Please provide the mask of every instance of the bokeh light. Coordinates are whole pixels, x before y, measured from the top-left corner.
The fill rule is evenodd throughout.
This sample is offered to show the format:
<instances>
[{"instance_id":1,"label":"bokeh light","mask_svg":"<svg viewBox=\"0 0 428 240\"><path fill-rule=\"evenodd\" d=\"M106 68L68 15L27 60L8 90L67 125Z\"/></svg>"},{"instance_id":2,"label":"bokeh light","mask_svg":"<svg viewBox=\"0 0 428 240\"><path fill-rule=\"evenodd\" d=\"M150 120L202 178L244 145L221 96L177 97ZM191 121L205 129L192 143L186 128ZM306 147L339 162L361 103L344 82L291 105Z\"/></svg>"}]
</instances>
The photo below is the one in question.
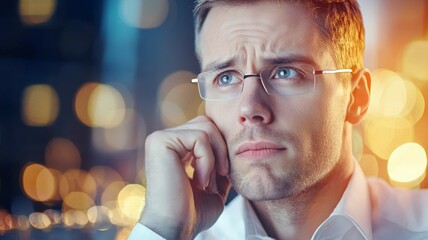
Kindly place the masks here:
<instances>
[{"instance_id":1,"label":"bokeh light","mask_svg":"<svg viewBox=\"0 0 428 240\"><path fill-rule=\"evenodd\" d=\"M49 209L48 209L43 212L46 216L48 216L53 226L54 225L59 224L61 221L61 212L57 210Z\"/></svg>"},{"instance_id":2,"label":"bokeh light","mask_svg":"<svg viewBox=\"0 0 428 240\"><path fill-rule=\"evenodd\" d=\"M59 192L64 200L70 193L77 192L82 192L89 196L92 200L95 198L97 191L97 187L95 179L89 174L85 171L77 169L72 169L66 171L61 177L59 184Z\"/></svg>"},{"instance_id":3,"label":"bokeh light","mask_svg":"<svg viewBox=\"0 0 428 240\"><path fill-rule=\"evenodd\" d=\"M49 20L53 14L56 7L56 0L19 0L19 11L21 18L22 22L28 25L40 24L49 21Z\"/></svg>"},{"instance_id":4,"label":"bokeh light","mask_svg":"<svg viewBox=\"0 0 428 240\"><path fill-rule=\"evenodd\" d=\"M110 85L95 83L86 83L78 91L75 98L75 112L80 121L81 121L88 126L95 127L111 128L120 124L124 117L125 113L125 101L120 92Z\"/></svg>"},{"instance_id":5,"label":"bokeh light","mask_svg":"<svg viewBox=\"0 0 428 240\"><path fill-rule=\"evenodd\" d=\"M63 207L64 210L68 210L70 209L86 211L90 208L95 205L95 203L93 199L87 194L83 192L71 192L64 198Z\"/></svg>"},{"instance_id":6,"label":"bokeh light","mask_svg":"<svg viewBox=\"0 0 428 240\"><path fill-rule=\"evenodd\" d=\"M190 79L195 78L195 74L185 71L178 71L168 76L163 82L158 93L158 103L160 103L160 109L162 121L165 127L173 127L183 123L197 116L200 105L202 101L198 93L197 86L191 83L190 84Z\"/></svg>"},{"instance_id":7,"label":"bokeh light","mask_svg":"<svg viewBox=\"0 0 428 240\"><path fill-rule=\"evenodd\" d=\"M405 48L402 60L402 64L403 72L408 76L415 79L428 81L428 40L417 40L409 43Z\"/></svg>"},{"instance_id":8,"label":"bokeh light","mask_svg":"<svg viewBox=\"0 0 428 240\"><path fill-rule=\"evenodd\" d=\"M109 216L111 223L117 226L121 226L124 227L128 226L133 226L136 222L132 220L131 220L125 215L123 213L120 209L116 207L114 208L110 206L109 209L110 209L109 214Z\"/></svg>"},{"instance_id":9,"label":"bokeh light","mask_svg":"<svg viewBox=\"0 0 428 240\"><path fill-rule=\"evenodd\" d=\"M398 187L407 188L412 188L419 184L424 178L426 173L427 163L427 156L424 148L420 145L416 143L412 142L411 143L407 143L400 146L392 153L388 161L388 174L391 180L392 184Z\"/></svg>"},{"instance_id":10,"label":"bokeh light","mask_svg":"<svg viewBox=\"0 0 428 240\"><path fill-rule=\"evenodd\" d=\"M13 221L12 217L8 212L4 210L0 210L0 234L5 231L11 230L13 227Z\"/></svg>"},{"instance_id":11,"label":"bokeh light","mask_svg":"<svg viewBox=\"0 0 428 240\"><path fill-rule=\"evenodd\" d=\"M109 215L109 208L108 208L104 206L92 206L87 212L88 219L95 229L102 231L108 230L112 225L111 226Z\"/></svg>"},{"instance_id":12,"label":"bokeh light","mask_svg":"<svg viewBox=\"0 0 428 240\"><path fill-rule=\"evenodd\" d=\"M114 204L116 200L120 191L126 186L126 183L121 181L114 181L116 182L111 182L105 189L102 194L101 199L101 201L102 205L107 206L111 205L110 203L114 202Z\"/></svg>"},{"instance_id":13,"label":"bokeh light","mask_svg":"<svg viewBox=\"0 0 428 240\"><path fill-rule=\"evenodd\" d=\"M50 227L51 223L50 219L49 218L46 214L38 212L36 212L29 215L29 222L31 225L32 226L37 229L45 229Z\"/></svg>"},{"instance_id":14,"label":"bokeh light","mask_svg":"<svg viewBox=\"0 0 428 240\"><path fill-rule=\"evenodd\" d=\"M163 23L167 16L169 8L169 4L168 0L155 0L157 1L149 0L121 0L120 16L124 21L132 26L140 28L153 28L157 27Z\"/></svg>"},{"instance_id":15,"label":"bokeh light","mask_svg":"<svg viewBox=\"0 0 428 240\"><path fill-rule=\"evenodd\" d=\"M72 210L74 209L66 211L62 214L62 221L65 226L66 227L76 229L80 229L84 227L89 221L87 215L84 211L78 210Z\"/></svg>"},{"instance_id":16,"label":"bokeh light","mask_svg":"<svg viewBox=\"0 0 428 240\"><path fill-rule=\"evenodd\" d=\"M102 188L106 188L113 182L118 182L122 181L122 177L120 175L116 170L111 167L107 166L94 166L94 167L90 169L89 173L93 178L96 182L97 185Z\"/></svg>"},{"instance_id":17,"label":"bokeh light","mask_svg":"<svg viewBox=\"0 0 428 240\"><path fill-rule=\"evenodd\" d=\"M401 76L394 72L386 69L378 69L373 72L372 79L372 84L370 102L367 119L372 119L378 117L400 117L405 118L412 124L417 123L421 118L424 112L425 102L421 91L416 87L414 83L404 79Z\"/></svg>"},{"instance_id":18,"label":"bokeh light","mask_svg":"<svg viewBox=\"0 0 428 240\"><path fill-rule=\"evenodd\" d=\"M56 179L50 170L42 165L33 163L29 163L23 170L21 180L23 189L27 196L36 201L47 201L53 198L56 193L57 185Z\"/></svg>"},{"instance_id":19,"label":"bokeh light","mask_svg":"<svg viewBox=\"0 0 428 240\"><path fill-rule=\"evenodd\" d=\"M132 230L132 228L130 227L126 227L122 228L117 232L115 240L127 240Z\"/></svg>"},{"instance_id":20,"label":"bokeh light","mask_svg":"<svg viewBox=\"0 0 428 240\"><path fill-rule=\"evenodd\" d=\"M123 151L136 149L141 147L144 145L144 141L146 134L146 124L144 120L141 115L132 109L126 109L125 113L124 118L118 126L111 128L97 128L92 131L92 140L95 147L100 150L107 152Z\"/></svg>"},{"instance_id":21,"label":"bokeh light","mask_svg":"<svg viewBox=\"0 0 428 240\"><path fill-rule=\"evenodd\" d=\"M23 231L25 231L29 229L30 228L30 224L29 219L27 216L23 215L19 215L17 218L17 229Z\"/></svg>"},{"instance_id":22,"label":"bokeh light","mask_svg":"<svg viewBox=\"0 0 428 240\"><path fill-rule=\"evenodd\" d=\"M117 205L121 212L135 224L138 220L143 209L145 204L145 197L146 189L142 185L136 184L130 184L126 186L119 192L117 200Z\"/></svg>"},{"instance_id":23,"label":"bokeh light","mask_svg":"<svg viewBox=\"0 0 428 240\"><path fill-rule=\"evenodd\" d=\"M399 146L407 142L413 141L414 135L414 129L407 119L403 118L388 118L384 117L382 118L377 118L369 120L365 123L365 127L364 142L369 149L379 157L383 159L388 159L391 153Z\"/></svg>"},{"instance_id":24,"label":"bokeh light","mask_svg":"<svg viewBox=\"0 0 428 240\"><path fill-rule=\"evenodd\" d=\"M377 159L376 157L370 154L363 154L360 159L359 162L360 165L365 175L366 176L370 176L377 177L379 174L379 168L378 164Z\"/></svg>"},{"instance_id":25,"label":"bokeh light","mask_svg":"<svg viewBox=\"0 0 428 240\"><path fill-rule=\"evenodd\" d=\"M59 103L58 96L56 92L51 86L44 84L38 84L36 85L32 85L28 87L24 90L23 96L22 107L22 114L24 123L30 126L46 126L52 124L56 119L58 115L59 107Z\"/></svg>"},{"instance_id":26,"label":"bokeh light","mask_svg":"<svg viewBox=\"0 0 428 240\"><path fill-rule=\"evenodd\" d=\"M65 171L69 169L80 168L81 160L80 152L75 144L71 141L67 139L63 138L54 138L47 144L45 152L45 161L47 166L61 171Z\"/></svg>"}]
</instances>

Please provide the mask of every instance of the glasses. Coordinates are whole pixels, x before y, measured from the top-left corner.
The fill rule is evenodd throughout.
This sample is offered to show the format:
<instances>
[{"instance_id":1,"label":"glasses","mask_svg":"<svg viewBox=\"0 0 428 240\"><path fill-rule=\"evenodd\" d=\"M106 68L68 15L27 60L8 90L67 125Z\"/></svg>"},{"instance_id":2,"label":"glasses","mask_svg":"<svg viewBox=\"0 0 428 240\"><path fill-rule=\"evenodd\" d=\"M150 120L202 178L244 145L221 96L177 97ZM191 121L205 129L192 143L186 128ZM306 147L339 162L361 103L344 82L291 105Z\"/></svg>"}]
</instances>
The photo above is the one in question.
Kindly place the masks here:
<instances>
[{"instance_id":1,"label":"glasses","mask_svg":"<svg viewBox=\"0 0 428 240\"><path fill-rule=\"evenodd\" d=\"M221 71L209 71L200 73L197 78L190 81L193 83L197 83L201 98L205 100L229 100L237 97L242 93L245 79L251 77L255 77L260 79L264 89L269 95L278 95L287 96L301 94L313 91L315 87L316 83L315 75L321 74L352 73L352 69L341 69L319 70L315 70L312 65L304 63L293 63L293 64L270 66L262 69L259 74L245 74L233 69Z\"/></svg>"}]
</instances>

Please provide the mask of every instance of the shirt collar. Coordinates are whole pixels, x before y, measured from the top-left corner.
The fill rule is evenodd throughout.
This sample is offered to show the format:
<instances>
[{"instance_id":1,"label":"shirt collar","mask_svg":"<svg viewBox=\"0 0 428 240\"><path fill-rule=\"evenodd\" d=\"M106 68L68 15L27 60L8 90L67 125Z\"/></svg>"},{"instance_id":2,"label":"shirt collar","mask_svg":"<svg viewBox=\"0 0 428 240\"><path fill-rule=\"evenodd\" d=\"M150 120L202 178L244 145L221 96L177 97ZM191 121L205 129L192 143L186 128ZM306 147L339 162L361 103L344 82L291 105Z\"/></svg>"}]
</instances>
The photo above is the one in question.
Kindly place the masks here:
<instances>
[{"instance_id":1,"label":"shirt collar","mask_svg":"<svg viewBox=\"0 0 428 240\"><path fill-rule=\"evenodd\" d=\"M338 236L343 239L372 239L371 216L371 208L369 191L365 176L360 167L358 162L354 159L354 169L350 180L338 204L331 214L318 228L311 239L335 239L339 238ZM248 200L244 199L243 208L246 240L260 239L267 240L272 238L268 237L263 227Z\"/></svg>"},{"instance_id":2,"label":"shirt collar","mask_svg":"<svg viewBox=\"0 0 428 240\"><path fill-rule=\"evenodd\" d=\"M315 232L313 239L325 239L330 233L328 226L334 225L338 226L335 228L336 234L338 229L342 230L341 236L345 236L347 234L351 234L353 235L352 239L372 239L371 206L368 185L364 174L358 162L354 159L354 169L350 180L338 204L331 214Z\"/></svg>"},{"instance_id":3,"label":"shirt collar","mask_svg":"<svg viewBox=\"0 0 428 240\"><path fill-rule=\"evenodd\" d=\"M268 237L268 236L253 209L250 203L247 199L244 199L243 210L244 216L245 232L246 240L254 240L258 239L269 240L273 238Z\"/></svg>"}]
</instances>

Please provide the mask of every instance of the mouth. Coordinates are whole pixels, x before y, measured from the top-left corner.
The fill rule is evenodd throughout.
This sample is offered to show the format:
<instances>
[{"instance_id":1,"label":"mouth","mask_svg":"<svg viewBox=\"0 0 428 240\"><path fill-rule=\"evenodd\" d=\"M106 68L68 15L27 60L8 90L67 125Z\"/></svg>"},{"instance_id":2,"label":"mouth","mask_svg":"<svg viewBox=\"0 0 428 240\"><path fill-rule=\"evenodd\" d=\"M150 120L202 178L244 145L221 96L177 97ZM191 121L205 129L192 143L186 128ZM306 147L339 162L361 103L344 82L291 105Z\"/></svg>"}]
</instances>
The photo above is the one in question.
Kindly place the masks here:
<instances>
[{"instance_id":1,"label":"mouth","mask_svg":"<svg viewBox=\"0 0 428 240\"><path fill-rule=\"evenodd\" d=\"M260 160L270 158L279 153L287 150L287 148L281 145L275 143L269 142L262 141L258 142L248 142L243 144L239 146L235 154L237 156L244 158L256 160Z\"/></svg>"}]
</instances>

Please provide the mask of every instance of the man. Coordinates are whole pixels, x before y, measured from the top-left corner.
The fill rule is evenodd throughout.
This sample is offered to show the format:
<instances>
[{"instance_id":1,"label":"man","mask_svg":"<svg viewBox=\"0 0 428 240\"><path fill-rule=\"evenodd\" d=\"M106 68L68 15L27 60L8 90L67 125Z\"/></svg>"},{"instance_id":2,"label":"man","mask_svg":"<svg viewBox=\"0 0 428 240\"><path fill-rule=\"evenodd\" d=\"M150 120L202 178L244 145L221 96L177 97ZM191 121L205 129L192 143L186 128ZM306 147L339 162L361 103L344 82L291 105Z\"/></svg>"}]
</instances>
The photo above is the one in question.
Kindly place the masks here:
<instances>
[{"instance_id":1,"label":"man","mask_svg":"<svg viewBox=\"0 0 428 240\"><path fill-rule=\"evenodd\" d=\"M153 133L146 140L146 166L147 188L146 205L140 221L133 229L130 239L372 239L428 239L428 205L426 192L406 192L393 189L380 180L366 180L352 153L351 126L360 122L368 109L371 79L369 71L363 68L364 32L360 10L356 1L325 1L199 0L195 9L196 29L196 50L203 70L196 80L202 98L206 100L206 116L200 116L181 126ZM230 185L240 194L223 210ZM187 176L185 169L190 163L195 169L194 176Z\"/></svg>"}]
</instances>

